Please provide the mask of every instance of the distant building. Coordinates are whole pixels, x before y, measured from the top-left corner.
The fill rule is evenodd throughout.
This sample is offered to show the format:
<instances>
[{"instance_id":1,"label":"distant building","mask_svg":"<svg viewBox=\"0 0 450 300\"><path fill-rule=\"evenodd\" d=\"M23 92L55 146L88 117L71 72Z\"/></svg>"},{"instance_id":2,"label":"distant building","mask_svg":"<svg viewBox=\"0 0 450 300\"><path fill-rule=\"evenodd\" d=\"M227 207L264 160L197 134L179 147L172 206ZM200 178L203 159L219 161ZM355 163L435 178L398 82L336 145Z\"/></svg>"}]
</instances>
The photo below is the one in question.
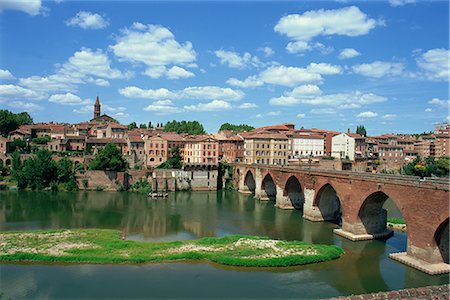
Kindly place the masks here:
<instances>
[{"instance_id":1,"label":"distant building","mask_svg":"<svg viewBox=\"0 0 450 300\"><path fill-rule=\"evenodd\" d=\"M105 114L101 115L101 105L99 99L99 98L97 95L96 101L94 105L94 118L89 121L94 122L99 122L103 123L106 122L110 122L119 123L115 119Z\"/></svg>"},{"instance_id":2,"label":"distant building","mask_svg":"<svg viewBox=\"0 0 450 300\"><path fill-rule=\"evenodd\" d=\"M280 132L260 131L251 131L246 133L242 133L241 136L244 137L244 145L245 163L250 164L281 165L287 165L290 151L289 139L285 134Z\"/></svg>"}]
</instances>

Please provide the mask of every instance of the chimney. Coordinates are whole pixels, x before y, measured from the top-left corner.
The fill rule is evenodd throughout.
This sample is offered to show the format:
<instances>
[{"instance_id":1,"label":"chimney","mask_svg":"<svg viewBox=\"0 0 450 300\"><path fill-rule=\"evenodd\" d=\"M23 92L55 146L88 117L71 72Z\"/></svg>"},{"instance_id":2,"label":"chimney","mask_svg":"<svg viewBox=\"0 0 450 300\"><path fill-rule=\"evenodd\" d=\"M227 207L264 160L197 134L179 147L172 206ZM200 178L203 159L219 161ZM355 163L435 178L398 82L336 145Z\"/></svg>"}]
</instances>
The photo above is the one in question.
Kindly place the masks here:
<instances>
[{"instance_id":1,"label":"chimney","mask_svg":"<svg viewBox=\"0 0 450 300\"><path fill-rule=\"evenodd\" d=\"M347 133L350 134L351 132L350 133L350 129L349 127Z\"/></svg>"}]
</instances>

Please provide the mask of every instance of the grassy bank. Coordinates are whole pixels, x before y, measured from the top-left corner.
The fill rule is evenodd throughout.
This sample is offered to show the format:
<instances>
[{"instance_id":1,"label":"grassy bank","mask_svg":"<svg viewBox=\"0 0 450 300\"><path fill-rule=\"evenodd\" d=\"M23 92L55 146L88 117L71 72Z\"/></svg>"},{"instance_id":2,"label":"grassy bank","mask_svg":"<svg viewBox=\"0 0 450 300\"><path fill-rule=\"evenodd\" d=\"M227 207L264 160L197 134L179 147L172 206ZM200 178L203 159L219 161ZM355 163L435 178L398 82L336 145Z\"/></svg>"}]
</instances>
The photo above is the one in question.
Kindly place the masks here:
<instances>
[{"instance_id":1,"label":"grassy bank","mask_svg":"<svg viewBox=\"0 0 450 300\"><path fill-rule=\"evenodd\" d=\"M402 218L388 218L387 221L389 223L395 224L399 224L401 225L406 224L404 219Z\"/></svg>"},{"instance_id":2,"label":"grassy bank","mask_svg":"<svg viewBox=\"0 0 450 300\"><path fill-rule=\"evenodd\" d=\"M207 260L225 265L257 267L275 267L299 265L331 260L339 257L343 254L343 250L337 246L313 245L297 241L288 241L272 240L263 237L232 235L221 237L208 237L197 240L166 242L144 242L125 240L120 239L120 232L113 230L88 229L80 230L37 231L29 232L0 232L0 261L29 261L52 262L93 263L132 263L159 262L190 259L201 260Z\"/></svg>"}]
</instances>

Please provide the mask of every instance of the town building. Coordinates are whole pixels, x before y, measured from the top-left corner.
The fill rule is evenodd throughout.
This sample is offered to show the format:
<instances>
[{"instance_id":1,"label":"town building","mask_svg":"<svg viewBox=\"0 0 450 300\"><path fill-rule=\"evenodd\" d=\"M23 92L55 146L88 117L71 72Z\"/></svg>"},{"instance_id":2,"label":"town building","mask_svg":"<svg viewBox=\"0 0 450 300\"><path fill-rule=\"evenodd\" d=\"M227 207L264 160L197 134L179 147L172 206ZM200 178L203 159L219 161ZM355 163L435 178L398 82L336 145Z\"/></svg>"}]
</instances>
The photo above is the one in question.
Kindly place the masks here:
<instances>
[{"instance_id":1,"label":"town building","mask_svg":"<svg viewBox=\"0 0 450 300\"><path fill-rule=\"evenodd\" d=\"M342 133L332 137L332 149L331 156L336 158L343 159L348 159L352 161L356 159L363 159L367 157L367 152L366 141L365 143L366 138L358 134L346 133Z\"/></svg>"},{"instance_id":2,"label":"town building","mask_svg":"<svg viewBox=\"0 0 450 300\"><path fill-rule=\"evenodd\" d=\"M290 142L292 153L292 158L318 157L324 156L325 149L324 142L324 136L319 134L295 134L290 138Z\"/></svg>"},{"instance_id":3,"label":"town building","mask_svg":"<svg viewBox=\"0 0 450 300\"><path fill-rule=\"evenodd\" d=\"M241 135L244 139L244 147L245 163L250 164L284 165L286 165L288 161L290 149L289 139L285 134L280 132L260 131L251 131L246 133L242 133Z\"/></svg>"}]
</instances>

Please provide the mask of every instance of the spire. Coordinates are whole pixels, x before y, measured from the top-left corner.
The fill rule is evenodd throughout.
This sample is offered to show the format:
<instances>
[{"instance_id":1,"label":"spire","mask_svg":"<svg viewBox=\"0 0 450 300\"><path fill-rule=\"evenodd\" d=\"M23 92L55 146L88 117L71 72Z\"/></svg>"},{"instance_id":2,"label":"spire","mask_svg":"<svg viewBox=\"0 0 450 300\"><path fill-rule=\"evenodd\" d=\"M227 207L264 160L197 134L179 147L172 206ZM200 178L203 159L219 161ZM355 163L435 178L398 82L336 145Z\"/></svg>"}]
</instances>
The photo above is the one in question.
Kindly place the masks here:
<instances>
[{"instance_id":1,"label":"spire","mask_svg":"<svg viewBox=\"0 0 450 300\"><path fill-rule=\"evenodd\" d=\"M98 95L96 98L96 101L94 105L94 119L98 118L99 116L100 118L101 112L101 107Z\"/></svg>"},{"instance_id":2,"label":"spire","mask_svg":"<svg viewBox=\"0 0 450 300\"><path fill-rule=\"evenodd\" d=\"M96 98L95 105L100 105L99 99L98 95Z\"/></svg>"}]
</instances>

